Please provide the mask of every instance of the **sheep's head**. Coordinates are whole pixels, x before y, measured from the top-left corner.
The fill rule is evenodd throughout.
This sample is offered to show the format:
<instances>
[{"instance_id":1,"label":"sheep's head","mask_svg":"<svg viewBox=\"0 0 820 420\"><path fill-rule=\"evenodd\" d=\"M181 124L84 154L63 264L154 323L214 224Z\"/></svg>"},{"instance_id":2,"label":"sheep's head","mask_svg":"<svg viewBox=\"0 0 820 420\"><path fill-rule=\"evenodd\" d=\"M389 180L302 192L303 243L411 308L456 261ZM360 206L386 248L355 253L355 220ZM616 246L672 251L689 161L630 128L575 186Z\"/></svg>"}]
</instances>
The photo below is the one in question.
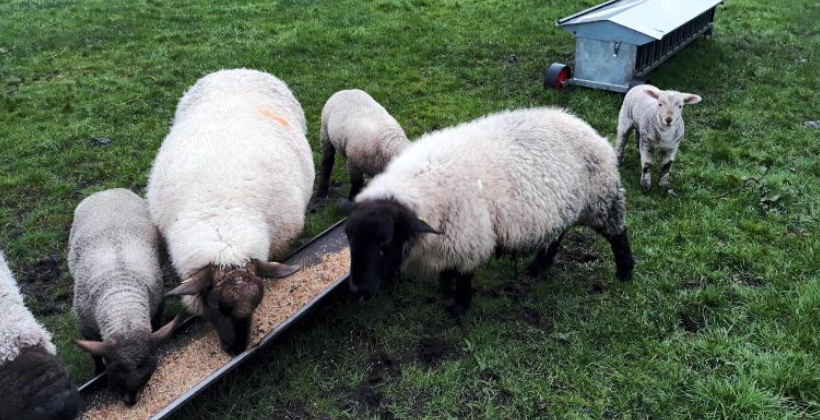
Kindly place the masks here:
<instances>
[{"instance_id":1,"label":"sheep's head","mask_svg":"<svg viewBox=\"0 0 820 420\"><path fill-rule=\"evenodd\" d=\"M647 88L645 91L647 95L657 100L657 120L660 127L665 128L676 126L681 118L683 106L695 104L701 101L701 97L697 95L672 91L662 91L655 88Z\"/></svg>"},{"instance_id":2,"label":"sheep's head","mask_svg":"<svg viewBox=\"0 0 820 420\"><path fill-rule=\"evenodd\" d=\"M210 266L204 268L167 294L168 296L177 295L192 295L201 300L205 318L217 330L223 350L232 355L242 353L247 348L250 337L253 312L262 300L264 289L262 278L280 278L288 276L298 271L300 267L258 260L253 260L243 267L222 268Z\"/></svg>"},{"instance_id":3,"label":"sheep's head","mask_svg":"<svg viewBox=\"0 0 820 420\"><path fill-rule=\"evenodd\" d=\"M350 288L353 295L362 300L372 299L383 282L397 274L406 255L406 251L412 240L423 234L440 234L405 206L393 200L360 201L353 206L345 227L351 251L351 269Z\"/></svg>"},{"instance_id":4,"label":"sheep's head","mask_svg":"<svg viewBox=\"0 0 820 420\"><path fill-rule=\"evenodd\" d=\"M66 370L56 357L41 347L25 349L15 360L4 365L0 370L0 398L3 402L0 406L0 419L57 420L73 420L78 414L78 393Z\"/></svg>"},{"instance_id":5,"label":"sheep's head","mask_svg":"<svg viewBox=\"0 0 820 420\"><path fill-rule=\"evenodd\" d=\"M124 334L116 334L101 342L97 341L78 340L77 345L93 356L102 357L106 366L106 373L109 383L120 392L123 400L127 405L134 405L139 399L141 392L153 374L157 366L157 350L160 344L166 340L179 322L178 316L156 332L137 331Z\"/></svg>"}]
</instances>

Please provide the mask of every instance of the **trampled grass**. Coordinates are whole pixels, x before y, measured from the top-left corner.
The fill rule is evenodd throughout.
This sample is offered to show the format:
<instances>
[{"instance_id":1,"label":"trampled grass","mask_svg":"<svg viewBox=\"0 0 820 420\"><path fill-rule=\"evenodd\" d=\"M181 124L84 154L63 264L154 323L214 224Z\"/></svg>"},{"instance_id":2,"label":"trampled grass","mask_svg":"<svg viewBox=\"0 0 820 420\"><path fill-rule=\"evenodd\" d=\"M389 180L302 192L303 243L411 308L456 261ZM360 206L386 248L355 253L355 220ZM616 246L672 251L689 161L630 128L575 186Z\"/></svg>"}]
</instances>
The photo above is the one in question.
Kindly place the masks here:
<instances>
[{"instance_id":1,"label":"trampled grass","mask_svg":"<svg viewBox=\"0 0 820 420\"><path fill-rule=\"evenodd\" d=\"M631 146L621 173L628 192L628 222L638 266L633 283L616 284L609 248L591 232L580 229L565 244L554 267L537 282L518 275L524 261L495 260L477 274L475 307L458 322L446 316L434 279L400 280L373 302L362 306L337 297L250 365L241 368L175 417L203 419L313 418L452 419L471 418L618 419L807 419L820 417L820 239L816 228L820 214L820 131L806 126L806 121L820 120L820 6L815 0L782 1L730 0L718 11L715 37L692 44L651 76L657 86L702 94L705 102L685 110L687 136L675 168L675 196L640 194L638 158ZM0 242L40 318L54 331L62 355L78 383L90 377L91 361L70 344L77 335L70 310L71 280L64 263L73 208L88 194L115 186L143 190L150 165L165 134L177 100L202 75L222 68L247 67L268 71L288 82L305 109L317 162L320 107L334 91L354 87L366 89L401 122L411 137L506 108L551 105L567 107L612 139L622 96L577 88L561 94L541 89L540 71L552 61L571 62L575 40L551 24L554 20L597 3L593 0L565 1L435 0L191 2L193 1L0 1ZM313 236L338 218L330 209L310 215L304 238ZM349 183L337 164L335 196L342 196ZM91 139L109 137L107 146Z\"/></svg>"}]
</instances>

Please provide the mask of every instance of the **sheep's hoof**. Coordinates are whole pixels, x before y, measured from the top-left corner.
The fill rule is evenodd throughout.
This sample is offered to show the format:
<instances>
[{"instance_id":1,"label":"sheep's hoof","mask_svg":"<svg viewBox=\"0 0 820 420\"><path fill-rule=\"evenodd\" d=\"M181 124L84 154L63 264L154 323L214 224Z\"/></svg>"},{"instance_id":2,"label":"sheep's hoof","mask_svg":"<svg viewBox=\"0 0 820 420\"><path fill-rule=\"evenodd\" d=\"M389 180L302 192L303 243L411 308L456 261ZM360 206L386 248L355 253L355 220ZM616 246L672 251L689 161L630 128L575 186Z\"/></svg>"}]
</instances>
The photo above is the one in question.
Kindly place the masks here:
<instances>
[{"instance_id":1,"label":"sheep's hoof","mask_svg":"<svg viewBox=\"0 0 820 420\"><path fill-rule=\"evenodd\" d=\"M674 189L670 188L667 188L665 191L668 196L676 196L677 194Z\"/></svg>"},{"instance_id":2,"label":"sheep's hoof","mask_svg":"<svg viewBox=\"0 0 820 420\"><path fill-rule=\"evenodd\" d=\"M641 184L641 188L643 193L647 193L649 192L651 188L651 184L648 182L642 182Z\"/></svg>"},{"instance_id":3,"label":"sheep's hoof","mask_svg":"<svg viewBox=\"0 0 820 420\"><path fill-rule=\"evenodd\" d=\"M468 309L459 303L454 303L447 306L446 305L445 310L451 317L456 318L460 318Z\"/></svg>"}]
</instances>

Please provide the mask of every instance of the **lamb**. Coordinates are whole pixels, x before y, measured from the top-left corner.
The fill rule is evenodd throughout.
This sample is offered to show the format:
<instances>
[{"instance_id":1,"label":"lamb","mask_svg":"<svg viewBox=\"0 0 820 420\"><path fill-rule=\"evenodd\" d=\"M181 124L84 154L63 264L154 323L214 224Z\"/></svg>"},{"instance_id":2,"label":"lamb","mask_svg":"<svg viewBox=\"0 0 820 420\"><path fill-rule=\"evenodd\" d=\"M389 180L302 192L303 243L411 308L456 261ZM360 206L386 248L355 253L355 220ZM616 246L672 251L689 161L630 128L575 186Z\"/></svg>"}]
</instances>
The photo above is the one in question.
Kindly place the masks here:
<instances>
[{"instance_id":1,"label":"lamb","mask_svg":"<svg viewBox=\"0 0 820 420\"><path fill-rule=\"evenodd\" d=\"M575 224L593 227L608 240L614 254L618 278L623 281L630 280L634 265L625 225L625 199L619 178L614 149L585 122L561 110L546 108L534 108L493 114L470 122L424 135L400 155L357 196L346 224L346 231L351 247L351 293L362 299L371 299L384 280L401 271L437 275L445 287L455 281L455 304L447 308L456 315L470 307L472 296L472 273L499 250L516 253L538 250L527 272L537 277L551 265L565 231Z\"/></svg>"},{"instance_id":2,"label":"lamb","mask_svg":"<svg viewBox=\"0 0 820 420\"><path fill-rule=\"evenodd\" d=\"M685 131L682 115L683 106L695 104L701 101L701 97L694 94L671 91L662 91L651 85L640 85L631 89L626 95L619 116L616 147L619 164L623 162L626 144L632 131L636 129L636 134L642 169L641 186L644 193L651 189L651 172L654 165L654 151L659 148L662 156L658 185L662 188L668 188L670 184L670 171Z\"/></svg>"},{"instance_id":3,"label":"lamb","mask_svg":"<svg viewBox=\"0 0 820 420\"><path fill-rule=\"evenodd\" d=\"M140 197L128 189L113 189L93 194L82 201L76 209L69 239L69 269L74 279L74 307L80 332L85 339L76 343L94 358L97 375L107 368L108 381L121 393L124 402L130 406L137 402L141 391L156 369L158 346L168 338L178 322L178 317L157 330L162 315L164 299L163 280L160 266L161 240L157 229L150 220L146 202Z\"/></svg>"},{"instance_id":4,"label":"lamb","mask_svg":"<svg viewBox=\"0 0 820 420\"><path fill-rule=\"evenodd\" d=\"M56 356L56 350L49 332L40 324L26 307L18 286L8 266L4 254L0 251L0 331L0 420L73 420L78 414L78 394L77 389L70 379L66 369Z\"/></svg>"},{"instance_id":5,"label":"lamb","mask_svg":"<svg viewBox=\"0 0 820 420\"><path fill-rule=\"evenodd\" d=\"M329 183L337 150L346 160L351 183L349 199L353 200L363 187L364 182L363 175L372 177L382 172L392 158L397 155L410 144L401 126L385 109L368 94L361 89L337 91L326 103L322 112L322 123L320 132L323 154L320 184L318 190L318 196L324 198L328 196Z\"/></svg>"},{"instance_id":6,"label":"lamb","mask_svg":"<svg viewBox=\"0 0 820 420\"><path fill-rule=\"evenodd\" d=\"M303 229L306 209L311 197L315 175L312 154L306 136L306 120L300 104L284 82L267 73L245 69L217 71L204 77L185 93L178 105L171 129L160 149L150 173L147 194L150 215L165 239L175 270L185 281L166 295L183 295L183 302L191 313L205 317L218 333L224 351L237 355L247 348L253 312L263 297L263 278L286 277L300 268L268 261L270 257L279 255Z\"/></svg>"}]
</instances>

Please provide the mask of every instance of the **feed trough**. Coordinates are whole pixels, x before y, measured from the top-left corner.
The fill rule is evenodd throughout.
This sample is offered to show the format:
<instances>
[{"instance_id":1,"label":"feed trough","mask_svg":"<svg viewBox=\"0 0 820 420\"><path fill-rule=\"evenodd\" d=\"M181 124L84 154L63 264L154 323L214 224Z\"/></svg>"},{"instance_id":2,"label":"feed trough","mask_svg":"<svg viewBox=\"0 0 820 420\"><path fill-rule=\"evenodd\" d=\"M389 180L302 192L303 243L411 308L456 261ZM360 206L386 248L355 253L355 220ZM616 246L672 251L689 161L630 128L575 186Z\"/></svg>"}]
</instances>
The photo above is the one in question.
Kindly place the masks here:
<instances>
[{"instance_id":1,"label":"feed trough","mask_svg":"<svg viewBox=\"0 0 820 420\"><path fill-rule=\"evenodd\" d=\"M344 221L340 221L291 254L282 262L302 265L302 270L285 279L270 280L265 283L265 297L256 311L250 346L246 351L232 358L222 352L215 332L203 319L191 317L176 328L172 337L160 350L160 362L157 370L144 391L141 399L134 407L125 407L117 394L107 387L105 374L98 375L80 388L82 420L109 419L161 420L166 418L272 342L313 308L346 283L349 276L348 242L344 232Z\"/></svg>"},{"instance_id":2,"label":"feed trough","mask_svg":"<svg viewBox=\"0 0 820 420\"><path fill-rule=\"evenodd\" d=\"M635 85L645 83L647 74L697 38L712 33L716 8L724 0L612 0L557 21L556 26L576 35L575 67L574 76L569 66L561 63L554 63L544 71L544 87L561 90L569 84L624 93Z\"/></svg>"}]
</instances>

